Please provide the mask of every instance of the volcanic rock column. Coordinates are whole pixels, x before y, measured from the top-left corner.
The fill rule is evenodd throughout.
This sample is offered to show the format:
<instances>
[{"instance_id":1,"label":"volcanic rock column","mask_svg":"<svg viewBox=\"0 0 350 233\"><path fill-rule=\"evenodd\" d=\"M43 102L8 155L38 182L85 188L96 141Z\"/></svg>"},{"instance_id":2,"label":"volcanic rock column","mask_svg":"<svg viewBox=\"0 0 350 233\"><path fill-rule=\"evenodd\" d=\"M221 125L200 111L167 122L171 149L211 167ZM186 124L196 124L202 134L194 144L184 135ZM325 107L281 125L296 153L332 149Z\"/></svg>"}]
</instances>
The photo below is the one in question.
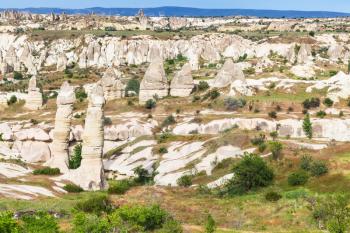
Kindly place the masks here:
<instances>
[{"instance_id":1,"label":"volcanic rock column","mask_svg":"<svg viewBox=\"0 0 350 233\"><path fill-rule=\"evenodd\" d=\"M28 94L26 99L25 108L29 109L30 110L37 110L41 108L43 104L43 99L42 94L37 86L37 83L36 76L32 76L29 82L28 89Z\"/></svg>"},{"instance_id":2,"label":"volcanic rock column","mask_svg":"<svg viewBox=\"0 0 350 233\"><path fill-rule=\"evenodd\" d=\"M71 172L69 179L70 180L81 187L85 190L100 190L104 188L106 183L104 176L104 172L102 160L104 140L104 114L103 107L105 103L103 88L100 83L97 83L92 89L89 95L89 103L86 116L85 122L85 126L83 136L82 153L82 157L81 166L76 170Z\"/></svg>"},{"instance_id":3,"label":"volcanic rock column","mask_svg":"<svg viewBox=\"0 0 350 233\"><path fill-rule=\"evenodd\" d=\"M69 139L71 123L73 112L73 105L76 99L75 98L74 88L67 83L69 82L64 82L60 90L59 94L57 98L57 110L55 120L55 127L53 131L53 142L51 147L52 157L45 165L56 168L59 168L62 173L68 172L68 155Z\"/></svg>"}]
</instances>

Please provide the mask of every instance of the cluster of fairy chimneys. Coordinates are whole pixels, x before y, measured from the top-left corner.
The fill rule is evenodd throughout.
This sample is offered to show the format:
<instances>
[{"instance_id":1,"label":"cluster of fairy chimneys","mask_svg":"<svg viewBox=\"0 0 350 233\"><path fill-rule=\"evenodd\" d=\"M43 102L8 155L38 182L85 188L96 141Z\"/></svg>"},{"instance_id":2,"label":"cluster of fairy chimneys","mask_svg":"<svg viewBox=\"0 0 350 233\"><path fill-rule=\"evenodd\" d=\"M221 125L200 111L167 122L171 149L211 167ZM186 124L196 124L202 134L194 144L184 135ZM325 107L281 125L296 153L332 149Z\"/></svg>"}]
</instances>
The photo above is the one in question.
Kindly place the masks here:
<instances>
[{"instance_id":1,"label":"cluster of fairy chimneys","mask_svg":"<svg viewBox=\"0 0 350 233\"><path fill-rule=\"evenodd\" d=\"M94 84L89 94L88 101L89 101L85 120L85 124L83 136L82 151L82 159L80 167L76 169L69 169L69 139L71 124L73 113L73 105L75 101L75 95L74 88L64 81L57 98L57 110L55 120L55 126L53 132L53 141L51 147L52 156L49 161L47 161L45 165L55 168L59 168L63 175L57 179L70 181L86 190L97 190L104 189L106 185L104 175L102 159L104 140L104 130L103 126L104 122L104 113L103 108L105 101L103 88L100 82Z\"/></svg>"}]
</instances>

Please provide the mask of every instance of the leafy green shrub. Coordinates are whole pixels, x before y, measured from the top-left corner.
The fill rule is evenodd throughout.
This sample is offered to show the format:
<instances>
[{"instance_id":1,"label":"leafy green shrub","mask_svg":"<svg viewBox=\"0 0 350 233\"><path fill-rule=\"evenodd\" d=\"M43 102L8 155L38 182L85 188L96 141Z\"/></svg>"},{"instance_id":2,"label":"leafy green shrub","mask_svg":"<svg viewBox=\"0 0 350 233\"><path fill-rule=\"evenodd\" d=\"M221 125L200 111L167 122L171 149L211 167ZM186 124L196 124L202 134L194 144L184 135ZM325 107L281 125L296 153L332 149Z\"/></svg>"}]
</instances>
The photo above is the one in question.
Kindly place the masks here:
<instances>
[{"instance_id":1,"label":"leafy green shrub","mask_svg":"<svg viewBox=\"0 0 350 233\"><path fill-rule=\"evenodd\" d=\"M283 145L279 142L277 141L273 141L269 143L270 149L272 154L272 158L275 160L279 159L281 156L282 151L283 147Z\"/></svg>"},{"instance_id":2,"label":"leafy green shrub","mask_svg":"<svg viewBox=\"0 0 350 233\"><path fill-rule=\"evenodd\" d=\"M322 118L323 118L327 115L326 112L321 110L322 111L318 111L316 114L317 117Z\"/></svg>"},{"instance_id":3,"label":"leafy green shrub","mask_svg":"<svg viewBox=\"0 0 350 233\"><path fill-rule=\"evenodd\" d=\"M321 161L316 161L314 162L313 162L310 168L310 172L312 176L321 176L327 173L328 173L328 168L325 162Z\"/></svg>"},{"instance_id":4,"label":"leafy green shrub","mask_svg":"<svg viewBox=\"0 0 350 233\"><path fill-rule=\"evenodd\" d=\"M209 92L210 99L214 100L215 99L219 97L220 95L219 91L216 89L214 89Z\"/></svg>"},{"instance_id":5,"label":"leafy green shrub","mask_svg":"<svg viewBox=\"0 0 350 233\"><path fill-rule=\"evenodd\" d=\"M268 201L272 202L276 202L282 198L282 196L278 193L274 191L269 191L271 192L267 192L265 195L265 199Z\"/></svg>"},{"instance_id":6,"label":"leafy green shrub","mask_svg":"<svg viewBox=\"0 0 350 233\"><path fill-rule=\"evenodd\" d=\"M303 185L307 183L309 176L306 171L300 170L295 172L294 172L289 175L288 178L288 184L292 186L294 186Z\"/></svg>"},{"instance_id":7,"label":"leafy green shrub","mask_svg":"<svg viewBox=\"0 0 350 233\"><path fill-rule=\"evenodd\" d=\"M123 206L116 210L115 214L119 215L123 221L129 225L133 226L137 226L141 227L141 231L152 231L156 229L160 229L165 222L168 214L157 205L153 205L149 207L141 206Z\"/></svg>"},{"instance_id":8,"label":"leafy green shrub","mask_svg":"<svg viewBox=\"0 0 350 233\"><path fill-rule=\"evenodd\" d=\"M240 108L243 108L246 104L246 100L242 99L238 99L231 97L229 97L224 100L224 103L226 110L234 111Z\"/></svg>"},{"instance_id":9,"label":"leafy green shrub","mask_svg":"<svg viewBox=\"0 0 350 233\"><path fill-rule=\"evenodd\" d=\"M21 217L21 221L23 222L23 229L25 229L25 231L23 232L30 233L57 233L59 232L59 228L56 219L52 216L46 213L42 212L38 212L33 215L32 214L28 215L25 215Z\"/></svg>"},{"instance_id":10,"label":"leafy green shrub","mask_svg":"<svg viewBox=\"0 0 350 233\"><path fill-rule=\"evenodd\" d=\"M266 136L263 134L261 134L257 137L256 135L252 140L251 138L251 143L256 146L261 144L265 143L266 139Z\"/></svg>"},{"instance_id":11,"label":"leafy green shrub","mask_svg":"<svg viewBox=\"0 0 350 233\"><path fill-rule=\"evenodd\" d=\"M0 212L0 232L3 233L17 233L21 232L20 229L20 227L16 220L13 217L13 213L9 212Z\"/></svg>"},{"instance_id":12,"label":"leafy green shrub","mask_svg":"<svg viewBox=\"0 0 350 233\"><path fill-rule=\"evenodd\" d=\"M60 174L60 170L59 168L55 168L45 167L43 168L34 170L33 173L35 175L46 175L53 176L58 175Z\"/></svg>"},{"instance_id":13,"label":"leafy green shrub","mask_svg":"<svg viewBox=\"0 0 350 233\"><path fill-rule=\"evenodd\" d=\"M76 210L84 212L91 213L99 214L103 212L109 212L111 209L110 201L106 195L97 194L93 196L76 204L75 207Z\"/></svg>"},{"instance_id":14,"label":"leafy green shrub","mask_svg":"<svg viewBox=\"0 0 350 233\"><path fill-rule=\"evenodd\" d=\"M146 101L145 106L146 109L152 109L156 107L156 101L152 99L150 99Z\"/></svg>"},{"instance_id":15,"label":"leafy green shrub","mask_svg":"<svg viewBox=\"0 0 350 233\"><path fill-rule=\"evenodd\" d=\"M154 176L156 175L155 173L151 173L147 170L143 168L141 167L143 166L139 166L133 170L136 176L136 178L134 178L134 181L138 184L142 185L147 184L152 184L154 181Z\"/></svg>"},{"instance_id":16,"label":"leafy green shrub","mask_svg":"<svg viewBox=\"0 0 350 233\"><path fill-rule=\"evenodd\" d=\"M161 229L157 230L156 233L183 233L183 230L181 224L177 221L173 219L170 218L166 220L166 221L163 225Z\"/></svg>"},{"instance_id":17,"label":"leafy green shrub","mask_svg":"<svg viewBox=\"0 0 350 233\"><path fill-rule=\"evenodd\" d=\"M204 91L208 89L209 87L208 83L204 81L200 81L198 85L198 90L200 91Z\"/></svg>"},{"instance_id":18,"label":"leafy green shrub","mask_svg":"<svg viewBox=\"0 0 350 233\"><path fill-rule=\"evenodd\" d=\"M216 228L216 223L213 217L209 214L208 214L205 224L205 233L213 233L215 232L217 227Z\"/></svg>"},{"instance_id":19,"label":"leafy green shrub","mask_svg":"<svg viewBox=\"0 0 350 233\"><path fill-rule=\"evenodd\" d=\"M323 102L325 106L326 105L328 107L329 107L333 106L334 102L334 101L327 97L328 98L325 98Z\"/></svg>"},{"instance_id":20,"label":"leafy green shrub","mask_svg":"<svg viewBox=\"0 0 350 233\"><path fill-rule=\"evenodd\" d=\"M23 78L23 74L17 71L14 71L14 76L12 77L16 80L22 80Z\"/></svg>"},{"instance_id":21,"label":"leafy green shrub","mask_svg":"<svg viewBox=\"0 0 350 233\"><path fill-rule=\"evenodd\" d=\"M73 184L67 184L62 188L69 193L79 193L84 191L80 186Z\"/></svg>"},{"instance_id":22,"label":"leafy green shrub","mask_svg":"<svg viewBox=\"0 0 350 233\"><path fill-rule=\"evenodd\" d=\"M158 143L163 143L167 141L167 140L173 136L171 133L167 132L163 132L160 136L159 134L158 141Z\"/></svg>"},{"instance_id":23,"label":"leafy green shrub","mask_svg":"<svg viewBox=\"0 0 350 233\"><path fill-rule=\"evenodd\" d=\"M14 95L12 95L8 101L7 103L8 105L12 105L16 103L17 101L17 97Z\"/></svg>"},{"instance_id":24,"label":"leafy green shrub","mask_svg":"<svg viewBox=\"0 0 350 233\"><path fill-rule=\"evenodd\" d=\"M310 171L313 161L312 157L308 155L303 155L300 161L300 168L306 171Z\"/></svg>"},{"instance_id":25,"label":"leafy green shrub","mask_svg":"<svg viewBox=\"0 0 350 233\"><path fill-rule=\"evenodd\" d=\"M137 95L139 94L140 86L140 82L136 79L130 79L127 84L125 89L125 93L128 95L129 92L133 92Z\"/></svg>"},{"instance_id":26,"label":"leafy green shrub","mask_svg":"<svg viewBox=\"0 0 350 233\"><path fill-rule=\"evenodd\" d=\"M117 195L125 194L132 186L133 185L131 181L129 180L120 180L118 181L114 181L109 183L108 193L111 194L119 194Z\"/></svg>"},{"instance_id":27,"label":"leafy green shrub","mask_svg":"<svg viewBox=\"0 0 350 233\"><path fill-rule=\"evenodd\" d=\"M161 147L160 149L159 147L159 152L160 154L164 154L168 152L167 148L163 147Z\"/></svg>"},{"instance_id":28,"label":"leafy green shrub","mask_svg":"<svg viewBox=\"0 0 350 233\"><path fill-rule=\"evenodd\" d=\"M310 119L310 115L308 114L306 114L304 119L303 122L303 130L306 135L309 139L311 139L313 135L312 124Z\"/></svg>"},{"instance_id":29,"label":"leafy green shrub","mask_svg":"<svg viewBox=\"0 0 350 233\"><path fill-rule=\"evenodd\" d=\"M176 123L175 119L173 115L170 115L166 117L162 123L162 127L166 127L168 126Z\"/></svg>"},{"instance_id":30,"label":"leafy green shrub","mask_svg":"<svg viewBox=\"0 0 350 233\"><path fill-rule=\"evenodd\" d=\"M72 233L103 233L112 232L113 227L115 226L115 222L110 222L111 218L107 219L93 214L88 214L80 212L75 214L72 223Z\"/></svg>"},{"instance_id":31,"label":"leafy green shrub","mask_svg":"<svg viewBox=\"0 0 350 233\"><path fill-rule=\"evenodd\" d=\"M81 102L88 97L88 96L83 87L80 87L75 90L75 95L76 99L77 99Z\"/></svg>"},{"instance_id":32,"label":"leafy green shrub","mask_svg":"<svg viewBox=\"0 0 350 233\"><path fill-rule=\"evenodd\" d=\"M268 116L271 118L276 119L277 117L277 112L276 111L272 111L268 113Z\"/></svg>"},{"instance_id":33,"label":"leafy green shrub","mask_svg":"<svg viewBox=\"0 0 350 233\"><path fill-rule=\"evenodd\" d=\"M307 99L302 103L305 110L306 109L316 108L320 106L320 99L318 98L314 98L314 97L310 99Z\"/></svg>"},{"instance_id":34,"label":"leafy green shrub","mask_svg":"<svg viewBox=\"0 0 350 233\"><path fill-rule=\"evenodd\" d=\"M81 154L82 152L82 146L83 145L79 144L75 146L73 150L73 154L69 159L68 163L69 169L76 169L80 167L82 158Z\"/></svg>"},{"instance_id":35,"label":"leafy green shrub","mask_svg":"<svg viewBox=\"0 0 350 233\"><path fill-rule=\"evenodd\" d=\"M188 175L184 175L182 176L177 180L177 184L182 187L190 187L192 184L192 177L194 176Z\"/></svg>"},{"instance_id":36,"label":"leafy green shrub","mask_svg":"<svg viewBox=\"0 0 350 233\"><path fill-rule=\"evenodd\" d=\"M223 190L224 193L230 194L234 194L243 193L261 187L265 187L269 185L273 182L274 178L274 173L273 171L262 158L254 154L250 154L246 153L243 157L238 163L234 165L232 171L235 175L228 183L225 187L226 190Z\"/></svg>"}]
</instances>

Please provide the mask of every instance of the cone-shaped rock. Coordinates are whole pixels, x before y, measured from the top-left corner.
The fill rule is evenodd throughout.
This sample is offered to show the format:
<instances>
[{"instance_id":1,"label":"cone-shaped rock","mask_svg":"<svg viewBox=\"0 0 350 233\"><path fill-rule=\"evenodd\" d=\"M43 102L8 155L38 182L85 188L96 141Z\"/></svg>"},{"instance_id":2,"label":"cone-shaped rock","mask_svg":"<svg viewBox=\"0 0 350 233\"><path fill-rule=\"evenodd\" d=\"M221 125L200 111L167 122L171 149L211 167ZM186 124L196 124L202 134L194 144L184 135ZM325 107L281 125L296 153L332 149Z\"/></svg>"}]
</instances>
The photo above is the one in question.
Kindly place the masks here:
<instances>
[{"instance_id":1,"label":"cone-shaped rock","mask_svg":"<svg viewBox=\"0 0 350 233\"><path fill-rule=\"evenodd\" d=\"M143 79L140 85L139 102L142 103L146 102L147 100L151 99L156 95L160 98L167 96L169 87L168 83L164 69L162 60L158 59L154 59L151 63L147 70Z\"/></svg>"},{"instance_id":2,"label":"cone-shaped rock","mask_svg":"<svg viewBox=\"0 0 350 233\"><path fill-rule=\"evenodd\" d=\"M221 88L229 86L232 82L236 80L240 80L244 81L245 80L245 76L240 66L234 63L233 63L232 59L231 59L226 60L226 61L214 80L212 86L217 88Z\"/></svg>"},{"instance_id":3,"label":"cone-shaped rock","mask_svg":"<svg viewBox=\"0 0 350 233\"><path fill-rule=\"evenodd\" d=\"M52 157L47 161L46 165L55 168L59 168L62 173L68 172L68 155L69 139L71 123L73 112L73 105L76 99L75 98L74 88L67 83L69 82L64 82L57 97L57 110L55 120L55 127L53 131L53 142L51 146Z\"/></svg>"},{"instance_id":4,"label":"cone-shaped rock","mask_svg":"<svg viewBox=\"0 0 350 233\"><path fill-rule=\"evenodd\" d=\"M43 98L39 88L37 87L37 83L36 76L32 76L30 80L29 81L28 90L28 94L26 99L25 108L29 109L30 110L37 110L41 108L42 108L43 102Z\"/></svg>"},{"instance_id":5,"label":"cone-shaped rock","mask_svg":"<svg viewBox=\"0 0 350 233\"><path fill-rule=\"evenodd\" d=\"M194 86L194 83L191 70L191 65L188 63L186 63L179 72L178 71L172 80L170 87L170 94L171 96L184 97L189 96Z\"/></svg>"},{"instance_id":6,"label":"cone-shaped rock","mask_svg":"<svg viewBox=\"0 0 350 233\"><path fill-rule=\"evenodd\" d=\"M108 101L121 98L124 96L124 91L125 87L121 81L120 79L121 75L121 73L117 71L116 71L112 68L108 68L110 69L107 69L103 76L101 80L101 84L103 88L104 92L104 96L106 100L107 101Z\"/></svg>"}]
</instances>

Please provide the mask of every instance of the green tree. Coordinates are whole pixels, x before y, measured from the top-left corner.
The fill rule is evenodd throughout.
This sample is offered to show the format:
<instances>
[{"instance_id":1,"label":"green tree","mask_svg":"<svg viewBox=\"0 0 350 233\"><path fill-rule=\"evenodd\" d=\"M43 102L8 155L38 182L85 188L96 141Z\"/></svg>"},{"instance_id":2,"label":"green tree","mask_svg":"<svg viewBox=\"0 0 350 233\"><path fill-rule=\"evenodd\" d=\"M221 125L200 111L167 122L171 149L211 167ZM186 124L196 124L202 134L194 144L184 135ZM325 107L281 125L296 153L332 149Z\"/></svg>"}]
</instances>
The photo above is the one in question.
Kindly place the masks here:
<instances>
[{"instance_id":1,"label":"green tree","mask_svg":"<svg viewBox=\"0 0 350 233\"><path fill-rule=\"evenodd\" d=\"M310 119L310 115L308 114L307 113L303 121L303 129L306 135L309 139L311 139L313 135L312 126L311 120Z\"/></svg>"},{"instance_id":2,"label":"green tree","mask_svg":"<svg viewBox=\"0 0 350 233\"><path fill-rule=\"evenodd\" d=\"M27 215L24 215L21 219L23 222L23 228L25 229L24 233L57 233L59 232L59 228L56 219L52 216L44 212L39 212L32 215L31 214Z\"/></svg>"},{"instance_id":3,"label":"green tree","mask_svg":"<svg viewBox=\"0 0 350 233\"><path fill-rule=\"evenodd\" d=\"M9 212L0 212L0 232L3 233L18 233L20 232L20 228L17 222L13 217L13 213Z\"/></svg>"},{"instance_id":4,"label":"green tree","mask_svg":"<svg viewBox=\"0 0 350 233\"><path fill-rule=\"evenodd\" d=\"M214 233L216 229L216 223L213 217L209 214L208 214L205 225L205 233Z\"/></svg>"},{"instance_id":5,"label":"green tree","mask_svg":"<svg viewBox=\"0 0 350 233\"><path fill-rule=\"evenodd\" d=\"M228 183L224 188L223 194L227 194L231 195L249 191L261 187L265 187L269 185L273 182L274 176L274 172L261 157L255 154L250 154L246 153L240 161L233 167L232 171L235 175Z\"/></svg>"},{"instance_id":6,"label":"green tree","mask_svg":"<svg viewBox=\"0 0 350 233\"><path fill-rule=\"evenodd\" d=\"M270 149L272 154L272 158L275 160L279 159L280 158L283 147L282 143L281 143L277 141L273 141L268 145L270 145Z\"/></svg>"},{"instance_id":7,"label":"green tree","mask_svg":"<svg viewBox=\"0 0 350 233\"><path fill-rule=\"evenodd\" d=\"M76 169L80 167L82 158L81 154L82 152L82 146L83 145L79 144L74 147L73 154L70 158L68 162L69 169Z\"/></svg>"}]
</instances>

